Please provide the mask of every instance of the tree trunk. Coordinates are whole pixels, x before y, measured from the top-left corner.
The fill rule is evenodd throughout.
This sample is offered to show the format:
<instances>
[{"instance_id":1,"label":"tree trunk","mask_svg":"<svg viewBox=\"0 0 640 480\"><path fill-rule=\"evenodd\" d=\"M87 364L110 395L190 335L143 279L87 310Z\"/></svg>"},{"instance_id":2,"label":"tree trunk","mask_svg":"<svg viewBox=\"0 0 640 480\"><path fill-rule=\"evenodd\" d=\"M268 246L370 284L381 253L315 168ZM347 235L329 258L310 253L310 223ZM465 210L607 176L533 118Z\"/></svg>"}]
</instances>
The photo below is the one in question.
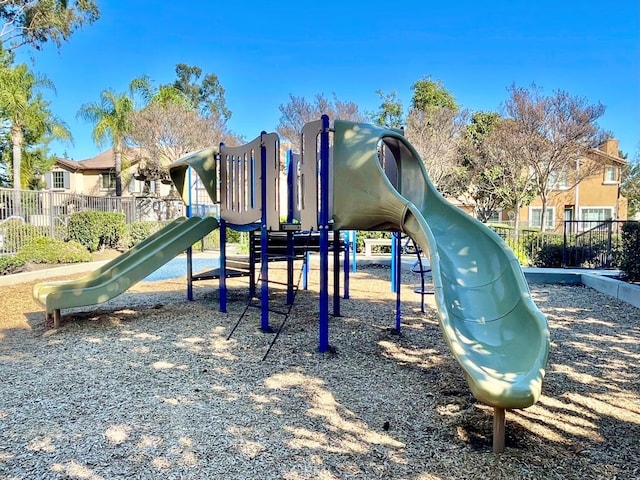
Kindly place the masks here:
<instances>
[{"instance_id":1,"label":"tree trunk","mask_svg":"<svg viewBox=\"0 0 640 480\"><path fill-rule=\"evenodd\" d=\"M23 140L22 130L18 127L14 125L11 132L12 150L13 178L14 199L13 214L18 216L22 216L21 199L21 151Z\"/></svg>"},{"instance_id":2,"label":"tree trunk","mask_svg":"<svg viewBox=\"0 0 640 480\"><path fill-rule=\"evenodd\" d=\"M121 197L122 195L122 154L119 148L118 150L115 151L115 190L116 196Z\"/></svg>"}]
</instances>

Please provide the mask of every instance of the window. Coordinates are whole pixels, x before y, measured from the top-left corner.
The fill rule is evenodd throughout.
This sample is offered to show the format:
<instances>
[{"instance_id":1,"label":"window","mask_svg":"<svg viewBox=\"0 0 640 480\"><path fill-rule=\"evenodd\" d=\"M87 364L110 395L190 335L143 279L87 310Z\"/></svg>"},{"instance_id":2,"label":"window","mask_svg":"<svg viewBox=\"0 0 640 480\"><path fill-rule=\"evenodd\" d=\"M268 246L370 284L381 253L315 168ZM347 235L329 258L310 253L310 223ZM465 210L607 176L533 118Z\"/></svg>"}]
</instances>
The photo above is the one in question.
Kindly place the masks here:
<instances>
[{"instance_id":1,"label":"window","mask_svg":"<svg viewBox=\"0 0 640 480\"><path fill-rule=\"evenodd\" d=\"M601 221L608 220L612 219L613 215L613 207L589 207L587 208L581 208L581 220L596 221Z\"/></svg>"},{"instance_id":2,"label":"window","mask_svg":"<svg viewBox=\"0 0 640 480\"><path fill-rule=\"evenodd\" d=\"M500 223L502 219L502 209L496 209L491 212L491 214L487 220L488 223Z\"/></svg>"},{"instance_id":3,"label":"window","mask_svg":"<svg viewBox=\"0 0 640 480\"><path fill-rule=\"evenodd\" d=\"M60 171L55 171L53 172L52 173L52 188L55 189L63 189L65 188L64 179L64 172Z\"/></svg>"},{"instance_id":4,"label":"window","mask_svg":"<svg viewBox=\"0 0 640 480\"><path fill-rule=\"evenodd\" d=\"M604 183L617 183L618 181L618 169L615 167L607 167L605 168L604 177Z\"/></svg>"},{"instance_id":5,"label":"window","mask_svg":"<svg viewBox=\"0 0 640 480\"><path fill-rule=\"evenodd\" d=\"M580 220L582 220L580 227L583 231L598 227L598 225L605 221L613 218L613 207L586 207L580 209Z\"/></svg>"},{"instance_id":6,"label":"window","mask_svg":"<svg viewBox=\"0 0 640 480\"><path fill-rule=\"evenodd\" d=\"M563 170L550 173L549 178L549 184L551 187L551 189L558 190L567 190L568 188L567 172L565 168Z\"/></svg>"},{"instance_id":7,"label":"window","mask_svg":"<svg viewBox=\"0 0 640 480\"><path fill-rule=\"evenodd\" d=\"M46 186L48 189L59 190L66 190L70 189L70 176L69 172L61 170L56 170L58 171L47 172L44 176Z\"/></svg>"},{"instance_id":8,"label":"window","mask_svg":"<svg viewBox=\"0 0 640 480\"><path fill-rule=\"evenodd\" d=\"M530 207L529 218L529 226L541 228L542 207ZM553 229L554 225L555 207L547 207L545 217L545 230Z\"/></svg>"},{"instance_id":9,"label":"window","mask_svg":"<svg viewBox=\"0 0 640 480\"><path fill-rule=\"evenodd\" d=\"M109 174L103 174L101 175L101 179L100 188L103 190L114 189L115 187L115 179L116 181L115 173L111 172L107 173Z\"/></svg>"}]
</instances>

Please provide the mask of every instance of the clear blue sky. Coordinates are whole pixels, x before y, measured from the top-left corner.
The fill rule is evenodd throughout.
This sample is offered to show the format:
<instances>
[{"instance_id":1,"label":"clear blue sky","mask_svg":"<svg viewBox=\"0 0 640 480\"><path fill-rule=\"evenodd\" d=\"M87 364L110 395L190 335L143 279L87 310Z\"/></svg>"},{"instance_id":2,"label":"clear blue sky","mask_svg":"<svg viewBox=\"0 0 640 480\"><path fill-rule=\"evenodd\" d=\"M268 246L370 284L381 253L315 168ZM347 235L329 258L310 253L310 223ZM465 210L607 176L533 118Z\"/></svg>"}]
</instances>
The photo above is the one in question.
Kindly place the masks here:
<instances>
[{"instance_id":1,"label":"clear blue sky","mask_svg":"<svg viewBox=\"0 0 640 480\"><path fill-rule=\"evenodd\" d=\"M125 91L131 79L146 73L157 85L175 80L175 64L182 63L201 67L204 73L215 73L226 91L226 101L232 113L229 127L250 140L263 130L274 131L280 117L279 105L287 103L289 93L311 100L317 92L356 102L364 112L375 111L380 103L375 90L396 91L406 107L410 103L412 83L426 76L441 80L461 105L472 110L499 110L509 85L527 86L533 81L549 93L561 89L608 107L599 124L620 140L620 148L633 159L640 149L640 8L638 0L616 0L602 4L573 0L540 0L535 2L515 0L436 2L409 0L399 2L326 0L322 2L206 1L160 2L148 0L100 0L101 20L77 33L59 51L51 47L39 52L20 51L20 57L34 59L33 70L46 76L55 83L57 94L46 92L54 112L67 123L74 137L74 146L55 146L54 153L80 160L94 156L100 151L91 138L92 126L75 118L81 104L98 101L101 90Z\"/></svg>"}]
</instances>

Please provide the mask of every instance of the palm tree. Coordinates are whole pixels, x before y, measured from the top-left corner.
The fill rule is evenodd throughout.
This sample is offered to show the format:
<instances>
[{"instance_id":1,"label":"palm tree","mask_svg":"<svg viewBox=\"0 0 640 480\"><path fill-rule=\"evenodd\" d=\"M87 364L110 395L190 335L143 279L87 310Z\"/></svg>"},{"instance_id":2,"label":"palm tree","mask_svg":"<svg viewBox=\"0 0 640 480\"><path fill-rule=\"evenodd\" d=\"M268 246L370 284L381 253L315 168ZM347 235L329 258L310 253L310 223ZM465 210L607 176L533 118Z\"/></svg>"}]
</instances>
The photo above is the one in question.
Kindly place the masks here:
<instances>
[{"instance_id":1,"label":"palm tree","mask_svg":"<svg viewBox=\"0 0 640 480\"><path fill-rule=\"evenodd\" d=\"M13 183L15 202L14 209L20 210L20 189L23 185L23 176L21 170L22 155L24 147L25 136L29 133L34 137L33 132L39 132L34 138L57 138L65 140L71 140L71 135L65 124L55 117L49 110L49 102L45 101L38 89L42 87L54 88L53 83L44 76L37 76L30 72L25 64L20 64L13 68L7 67L0 69L0 118L4 119L9 130L9 135L12 147Z\"/></svg>"},{"instance_id":2,"label":"palm tree","mask_svg":"<svg viewBox=\"0 0 640 480\"><path fill-rule=\"evenodd\" d=\"M144 93L146 79L142 77L134 80L130 83L129 93L116 93L110 89L102 91L99 102L85 104L80 107L77 116L86 121L91 122L95 125L92 134L94 141L99 148L103 148L106 142L110 142L114 154L115 166L115 182L116 196L122 196L122 156L126 138L131 129L130 114L136 110L134 96L136 92Z\"/></svg>"}]
</instances>

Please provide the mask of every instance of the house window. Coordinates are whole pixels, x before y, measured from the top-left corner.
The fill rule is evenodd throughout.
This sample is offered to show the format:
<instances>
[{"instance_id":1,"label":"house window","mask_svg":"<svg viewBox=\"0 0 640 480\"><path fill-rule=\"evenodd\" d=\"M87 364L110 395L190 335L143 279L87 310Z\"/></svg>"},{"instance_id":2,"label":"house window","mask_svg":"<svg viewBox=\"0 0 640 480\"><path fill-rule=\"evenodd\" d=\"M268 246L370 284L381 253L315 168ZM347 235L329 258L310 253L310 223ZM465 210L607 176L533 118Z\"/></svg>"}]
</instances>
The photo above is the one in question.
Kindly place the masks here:
<instances>
[{"instance_id":1,"label":"house window","mask_svg":"<svg viewBox=\"0 0 640 480\"><path fill-rule=\"evenodd\" d=\"M500 223L502 219L502 209L496 209L491 212L491 213L487 220L488 223Z\"/></svg>"},{"instance_id":2,"label":"house window","mask_svg":"<svg viewBox=\"0 0 640 480\"><path fill-rule=\"evenodd\" d=\"M64 189L65 187L64 176L64 172L62 171L55 171L53 172L52 173L52 188L55 189Z\"/></svg>"},{"instance_id":3,"label":"house window","mask_svg":"<svg viewBox=\"0 0 640 480\"><path fill-rule=\"evenodd\" d=\"M618 169L615 167L607 167L605 168L604 177L604 183L617 183L618 179Z\"/></svg>"},{"instance_id":4,"label":"house window","mask_svg":"<svg viewBox=\"0 0 640 480\"><path fill-rule=\"evenodd\" d=\"M530 207L529 218L529 226L534 227L541 228L542 207ZM545 230L553 229L554 225L555 211L555 207L547 207L545 215Z\"/></svg>"},{"instance_id":5,"label":"house window","mask_svg":"<svg viewBox=\"0 0 640 480\"><path fill-rule=\"evenodd\" d=\"M567 171L564 169L560 171L552 172L549 176L549 184L551 187L551 189L558 190L567 190L568 186Z\"/></svg>"},{"instance_id":6,"label":"house window","mask_svg":"<svg viewBox=\"0 0 640 480\"><path fill-rule=\"evenodd\" d=\"M58 190L66 190L70 189L70 176L69 172L61 170L56 171L48 172L44 175L46 187L49 189Z\"/></svg>"},{"instance_id":7,"label":"house window","mask_svg":"<svg viewBox=\"0 0 640 480\"><path fill-rule=\"evenodd\" d=\"M603 221L612 219L613 215L613 208L609 207L591 207L587 208L581 208L581 220L598 221Z\"/></svg>"},{"instance_id":8,"label":"house window","mask_svg":"<svg viewBox=\"0 0 640 480\"><path fill-rule=\"evenodd\" d=\"M103 190L115 189L116 178L115 173L111 172L107 173L109 174L102 174L101 177L101 181L100 188Z\"/></svg>"}]
</instances>

